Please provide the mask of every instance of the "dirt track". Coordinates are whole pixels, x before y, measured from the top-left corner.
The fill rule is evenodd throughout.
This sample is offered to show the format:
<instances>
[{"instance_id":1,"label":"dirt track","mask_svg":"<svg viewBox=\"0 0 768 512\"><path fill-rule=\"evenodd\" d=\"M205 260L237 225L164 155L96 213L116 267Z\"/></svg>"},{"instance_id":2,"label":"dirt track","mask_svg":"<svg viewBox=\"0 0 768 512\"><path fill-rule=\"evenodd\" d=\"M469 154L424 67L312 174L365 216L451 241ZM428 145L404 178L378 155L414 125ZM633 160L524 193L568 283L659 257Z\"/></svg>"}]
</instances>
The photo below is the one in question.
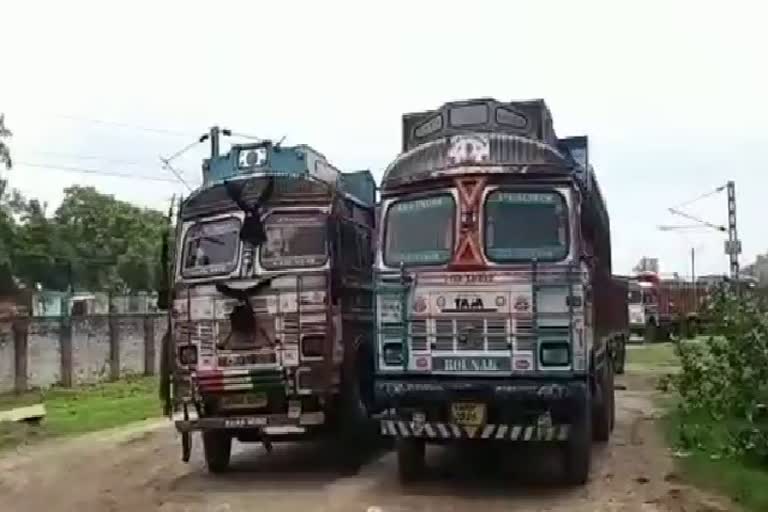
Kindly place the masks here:
<instances>
[{"instance_id":1,"label":"dirt track","mask_svg":"<svg viewBox=\"0 0 768 512\"><path fill-rule=\"evenodd\" d=\"M546 483L557 469L548 466L546 452L533 457L511 452L500 462L490 454L476 454L454 449L433 448L428 452L430 473L425 482L404 488L397 482L395 457L392 452L375 455L355 476L344 476L333 463L333 455L322 445L278 445L270 456L258 445L235 445L232 473L216 477L207 474L201 459L201 446L198 439L191 464L180 463L177 437L168 424L155 422L116 431L95 434L55 444L47 444L0 456L0 511L129 511L197 512L280 511L346 511L401 512L416 510L493 512L514 510L563 512L622 511L723 511L731 508L679 483L673 472L672 463L656 432L649 380L633 376L619 380L628 390L618 391L617 429L609 445L595 445L591 482L585 488L566 488Z\"/></svg>"}]
</instances>

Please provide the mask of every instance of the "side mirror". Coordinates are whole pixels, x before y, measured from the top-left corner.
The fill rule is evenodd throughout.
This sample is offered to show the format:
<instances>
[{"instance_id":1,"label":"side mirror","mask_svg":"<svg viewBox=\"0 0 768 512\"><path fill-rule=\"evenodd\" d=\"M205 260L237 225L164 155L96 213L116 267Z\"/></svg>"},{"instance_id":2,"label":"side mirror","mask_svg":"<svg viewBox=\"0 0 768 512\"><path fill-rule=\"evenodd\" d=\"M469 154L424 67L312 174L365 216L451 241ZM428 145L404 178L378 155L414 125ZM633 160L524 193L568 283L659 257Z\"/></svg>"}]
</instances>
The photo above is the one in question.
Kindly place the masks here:
<instances>
[{"instance_id":1,"label":"side mirror","mask_svg":"<svg viewBox=\"0 0 768 512\"><path fill-rule=\"evenodd\" d=\"M170 294L168 289L158 290L157 307L162 310L168 310L170 307Z\"/></svg>"}]
</instances>

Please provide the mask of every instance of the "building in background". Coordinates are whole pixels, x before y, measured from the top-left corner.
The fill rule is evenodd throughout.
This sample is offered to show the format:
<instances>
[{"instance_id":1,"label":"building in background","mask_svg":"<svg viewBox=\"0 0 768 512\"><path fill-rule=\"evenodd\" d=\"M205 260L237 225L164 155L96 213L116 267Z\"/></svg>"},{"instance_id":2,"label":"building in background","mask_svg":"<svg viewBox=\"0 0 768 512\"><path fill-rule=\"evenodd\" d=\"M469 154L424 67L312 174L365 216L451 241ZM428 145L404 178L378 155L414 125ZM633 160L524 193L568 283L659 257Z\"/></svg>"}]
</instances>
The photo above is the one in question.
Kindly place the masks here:
<instances>
[{"instance_id":1,"label":"building in background","mask_svg":"<svg viewBox=\"0 0 768 512\"><path fill-rule=\"evenodd\" d=\"M744 274L753 277L761 287L768 287L768 254L757 255L755 262L745 267L742 272Z\"/></svg>"},{"instance_id":2,"label":"building in background","mask_svg":"<svg viewBox=\"0 0 768 512\"><path fill-rule=\"evenodd\" d=\"M646 272L657 274L659 273L659 269L658 258L652 258L643 256L633 270L637 273Z\"/></svg>"}]
</instances>

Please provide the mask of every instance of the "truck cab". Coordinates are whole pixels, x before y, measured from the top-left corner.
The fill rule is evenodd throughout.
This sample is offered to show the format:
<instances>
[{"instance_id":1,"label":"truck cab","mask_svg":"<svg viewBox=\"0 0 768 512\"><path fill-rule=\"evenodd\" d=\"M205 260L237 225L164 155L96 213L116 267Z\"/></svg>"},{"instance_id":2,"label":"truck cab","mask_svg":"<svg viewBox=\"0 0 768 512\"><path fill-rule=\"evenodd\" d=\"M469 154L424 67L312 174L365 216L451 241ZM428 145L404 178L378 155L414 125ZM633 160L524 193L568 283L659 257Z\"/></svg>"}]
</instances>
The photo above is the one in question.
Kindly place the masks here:
<instances>
[{"instance_id":1,"label":"truck cab","mask_svg":"<svg viewBox=\"0 0 768 512\"><path fill-rule=\"evenodd\" d=\"M177 219L170 326L166 344L170 379L169 408L181 412L175 426L182 435L183 459L189 459L192 432L201 432L207 466L214 473L228 467L232 439L263 443L270 449L273 442L329 435L353 447L363 442L373 401L372 380L373 367L371 274L375 184L369 172L342 173L310 146L283 147L265 142L233 147L227 155L214 155L203 163L204 185L181 203Z\"/></svg>"},{"instance_id":2,"label":"truck cab","mask_svg":"<svg viewBox=\"0 0 768 512\"><path fill-rule=\"evenodd\" d=\"M629 284L628 302L629 322L629 328L631 333L643 337L649 341L656 339L659 325L658 296L658 289L655 283L647 280L633 279Z\"/></svg>"},{"instance_id":3,"label":"truck cab","mask_svg":"<svg viewBox=\"0 0 768 512\"><path fill-rule=\"evenodd\" d=\"M588 474L592 438L607 440L613 425L613 344L626 336L626 289L611 277L609 218L587 156L587 137L557 139L549 111L542 100L502 103L489 98L448 103L436 110L403 115L403 152L386 169L381 186L381 220L376 255L376 399L387 414L381 421L381 434L397 439L400 478L408 481L423 471L425 443L553 442L561 447L568 481L583 484Z\"/></svg>"}]
</instances>

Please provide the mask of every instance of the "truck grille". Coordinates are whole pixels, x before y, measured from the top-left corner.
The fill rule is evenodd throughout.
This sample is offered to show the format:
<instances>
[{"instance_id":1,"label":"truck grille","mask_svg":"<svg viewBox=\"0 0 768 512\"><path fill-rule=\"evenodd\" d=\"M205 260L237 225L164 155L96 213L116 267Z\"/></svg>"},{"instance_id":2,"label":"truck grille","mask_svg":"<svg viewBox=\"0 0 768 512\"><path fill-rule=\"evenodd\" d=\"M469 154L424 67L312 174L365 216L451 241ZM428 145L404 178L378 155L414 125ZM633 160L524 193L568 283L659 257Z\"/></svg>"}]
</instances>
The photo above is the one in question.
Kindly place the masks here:
<instances>
[{"instance_id":1,"label":"truck grille","mask_svg":"<svg viewBox=\"0 0 768 512\"><path fill-rule=\"evenodd\" d=\"M415 320L410 323L410 337L412 350L427 350L427 331L426 320Z\"/></svg>"},{"instance_id":2,"label":"truck grille","mask_svg":"<svg viewBox=\"0 0 768 512\"><path fill-rule=\"evenodd\" d=\"M435 325L434 340L431 347L432 351L501 351L510 349L510 332L507 319L501 318L472 318L470 319L435 319ZM414 344L414 350L418 350Z\"/></svg>"}]
</instances>

